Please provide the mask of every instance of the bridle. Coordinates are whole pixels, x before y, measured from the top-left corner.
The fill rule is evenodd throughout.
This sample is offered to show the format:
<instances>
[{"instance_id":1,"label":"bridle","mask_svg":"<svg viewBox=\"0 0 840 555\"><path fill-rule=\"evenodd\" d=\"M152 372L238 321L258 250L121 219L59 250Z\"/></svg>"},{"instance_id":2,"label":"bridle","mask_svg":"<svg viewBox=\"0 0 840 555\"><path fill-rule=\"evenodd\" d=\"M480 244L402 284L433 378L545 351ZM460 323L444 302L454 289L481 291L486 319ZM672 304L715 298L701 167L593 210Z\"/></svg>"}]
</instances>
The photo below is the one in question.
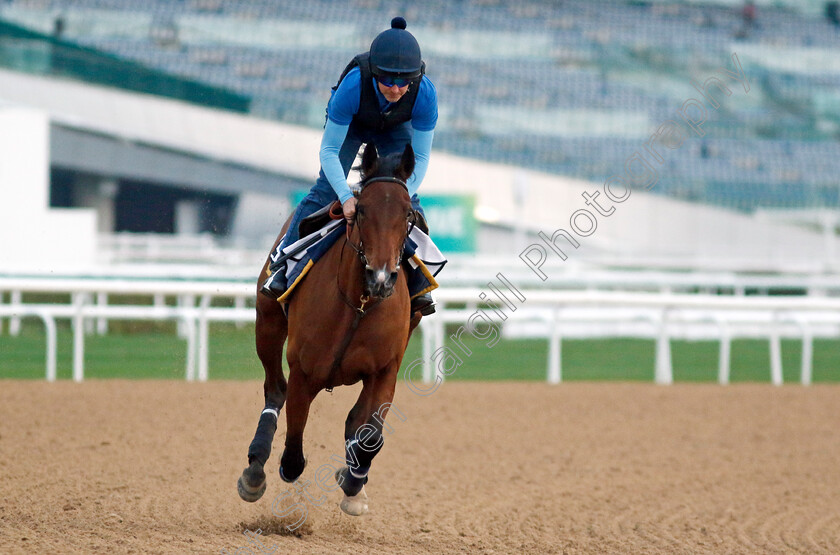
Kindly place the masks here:
<instances>
[{"instance_id":1,"label":"bridle","mask_svg":"<svg viewBox=\"0 0 840 555\"><path fill-rule=\"evenodd\" d=\"M366 257L364 250L364 245L361 239L361 223L358 219L358 213L352 221L347 224L346 231L345 244L350 246L360 259L367 271L373 269ZM408 227L400 247L396 260L396 270L399 271L404 251L405 240L411 232L416 224L417 218L415 213L412 209L411 215L407 219ZM364 190L365 186L372 182L390 182L400 184L408 193L408 187L405 181L396 177L390 176L369 177L360 184L360 190ZM353 244L351 237L351 233L354 226L358 227L360 231L359 246Z\"/></svg>"},{"instance_id":2,"label":"bridle","mask_svg":"<svg viewBox=\"0 0 840 555\"><path fill-rule=\"evenodd\" d=\"M345 304L354 311L354 318L348 331L342 339L330 369L325 390L330 393L332 389L331 384L338 372L342 358L359 325L362 318L382 301L382 297L376 297L373 303L366 307L370 299L370 293L365 289L359 299L360 306L356 306L341 288L339 280L340 272L336 272L336 287ZM366 269L373 269L364 254L364 246L361 240L361 224L356 215L353 220L347 223L346 230L345 242L342 246L339 263L341 268L344 252L344 248L347 244L353 249ZM404 254L405 240L416 225L416 215L413 209L406 221L410 224L402 241L396 263L396 270L400 271L400 263ZM360 186L362 191L367 184L376 181L399 183L408 192L407 183L398 177L372 177L363 181ZM360 238L358 246L354 245L350 237L353 226L358 226L360 233Z\"/></svg>"}]
</instances>

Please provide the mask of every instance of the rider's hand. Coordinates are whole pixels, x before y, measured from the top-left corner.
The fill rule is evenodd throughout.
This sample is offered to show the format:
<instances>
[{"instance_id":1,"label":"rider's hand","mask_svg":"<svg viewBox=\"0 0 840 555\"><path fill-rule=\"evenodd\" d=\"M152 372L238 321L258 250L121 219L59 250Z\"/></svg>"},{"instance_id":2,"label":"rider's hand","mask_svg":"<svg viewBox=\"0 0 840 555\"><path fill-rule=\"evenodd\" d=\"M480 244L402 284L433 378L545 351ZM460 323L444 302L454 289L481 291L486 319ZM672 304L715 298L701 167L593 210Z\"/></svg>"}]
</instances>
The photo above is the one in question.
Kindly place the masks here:
<instances>
[{"instance_id":1,"label":"rider's hand","mask_svg":"<svg viewBox=\"0 0 840 555\"><path fill-rule=\"evenodd\" d=\"M344 202L342 206L343 213L345 218L348 222L352 221L354 216L355 216L356 210L357 199L355 197L351 197L351 198Z\"/></svg>"}]
</instances>

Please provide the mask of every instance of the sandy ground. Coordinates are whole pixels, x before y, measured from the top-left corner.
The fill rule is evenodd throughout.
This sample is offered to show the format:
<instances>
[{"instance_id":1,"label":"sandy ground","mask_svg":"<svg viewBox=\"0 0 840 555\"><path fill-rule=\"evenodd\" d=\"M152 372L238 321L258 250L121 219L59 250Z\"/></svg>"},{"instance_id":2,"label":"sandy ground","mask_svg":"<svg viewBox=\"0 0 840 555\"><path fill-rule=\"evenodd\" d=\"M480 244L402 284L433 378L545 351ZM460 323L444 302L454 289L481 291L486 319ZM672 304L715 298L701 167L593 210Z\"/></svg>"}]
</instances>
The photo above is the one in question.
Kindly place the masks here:
<instances>
[{"instance_id":1,"label":"sandy ground","mask_svg":"<svg viewBox=\"0 0 840 555\"><path fill-rule=\"evenodd\" d=\"M313 481L309 496L326 500L317 508L299 495L288 495L277 509L295 501L309 508L307 519L294 536L286 534L285 522L272 516L272 503L291 488L276 475L285 425L275 438L266 496L254 505L240 501L235 488L262 405L261 384L103 381L82 384L0 381L0 553L656 553L840 553L840 387L678 385L666 387L643 384L571 384L449 383L425 399L401 387L394 402L407 419L389 418L394 429L374 464L367 490L372 513L355 519L338 510L339 492L325 493L313 482L316 469L342 450L342 426L358 389L342 388L316 399L304 444L309 463L303 478ZM242 532L259 530L263 533L252 543Z\"/></svg>"}]
</instances>

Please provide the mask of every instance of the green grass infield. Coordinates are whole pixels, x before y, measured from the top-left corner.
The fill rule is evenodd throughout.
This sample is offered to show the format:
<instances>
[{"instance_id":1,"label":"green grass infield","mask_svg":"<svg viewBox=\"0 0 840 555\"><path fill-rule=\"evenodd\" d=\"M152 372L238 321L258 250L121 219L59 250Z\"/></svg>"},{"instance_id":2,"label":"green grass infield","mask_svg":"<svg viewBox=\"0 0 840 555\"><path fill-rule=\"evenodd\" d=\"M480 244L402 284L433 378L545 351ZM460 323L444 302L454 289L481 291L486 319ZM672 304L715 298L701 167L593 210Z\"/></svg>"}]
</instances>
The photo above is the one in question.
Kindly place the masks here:
<instances>
[{"instance_id":1,"label":"green grass infield","mask_svg":"<svg viewBox=\"0 0 840 555\"><path fill-rule=\"evenodd\" d=\"M185 379L186 341L177 336L173 325L162 325L155 329L145 326L124 325L104 336L88 335L85 339L85 379L123 378L128 379ZM615 338L611 339L567 339L562 342L562 379L570 381L654 381L655 344L654 340ZM449 378L455 380L522 380L541 381L546 379L548 351L547 341L539 339L502 340L489 349L485 343L469 338L463 345L470 351L469 355L448 340L447 345L460 360L448 359L449 364L460 363ZM263 372L255 352L253 326L213 324L210 331L209 362L209 378L239 380L262 379ZM41 379L45 377L46 338L42 327L35 322L26 322L20 335L12 338L6 328L0 338L0 378ZM719 342L671 340L674 378L676 382L713 382L717 380ZM767 340L733 340L731 348L731 382L770 382L770 350ZM815 339L813 354L813 382L840 382L840 340ZM782 340L783 373L785 383L799 382L801 366L801 341ZM59 329L57 356L58 379L70 379L72 370L72 333L66 327ZM414 366L412 380L420 380L422 355L420 337L418 333L411 341L403 363L403 369Z\"/></svg>"}]
</instances>

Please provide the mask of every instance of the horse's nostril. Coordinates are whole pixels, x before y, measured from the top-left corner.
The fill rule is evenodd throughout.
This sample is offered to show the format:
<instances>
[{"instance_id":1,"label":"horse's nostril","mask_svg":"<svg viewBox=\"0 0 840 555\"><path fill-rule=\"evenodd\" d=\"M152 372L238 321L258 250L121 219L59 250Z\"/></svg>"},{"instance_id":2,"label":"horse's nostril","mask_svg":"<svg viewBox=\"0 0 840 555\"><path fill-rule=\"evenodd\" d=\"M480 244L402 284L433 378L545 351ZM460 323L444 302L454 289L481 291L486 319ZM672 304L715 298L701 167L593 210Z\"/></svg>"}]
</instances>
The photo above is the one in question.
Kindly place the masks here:
<instances>
[{"instance_id":1,"label":"horse's nostril","mask_svg":"<svg viewBox=\"0 0 840 555\"><path fill-rule=\"evenodd\" d=\"M365 269L365 278L368 289L370 293L376 296L384 298L390 296L392 292L398 276L398 270L394 271L390 271L386 264L379 268L374 268L368 265Z\"/></svg>"}]
</instances>

